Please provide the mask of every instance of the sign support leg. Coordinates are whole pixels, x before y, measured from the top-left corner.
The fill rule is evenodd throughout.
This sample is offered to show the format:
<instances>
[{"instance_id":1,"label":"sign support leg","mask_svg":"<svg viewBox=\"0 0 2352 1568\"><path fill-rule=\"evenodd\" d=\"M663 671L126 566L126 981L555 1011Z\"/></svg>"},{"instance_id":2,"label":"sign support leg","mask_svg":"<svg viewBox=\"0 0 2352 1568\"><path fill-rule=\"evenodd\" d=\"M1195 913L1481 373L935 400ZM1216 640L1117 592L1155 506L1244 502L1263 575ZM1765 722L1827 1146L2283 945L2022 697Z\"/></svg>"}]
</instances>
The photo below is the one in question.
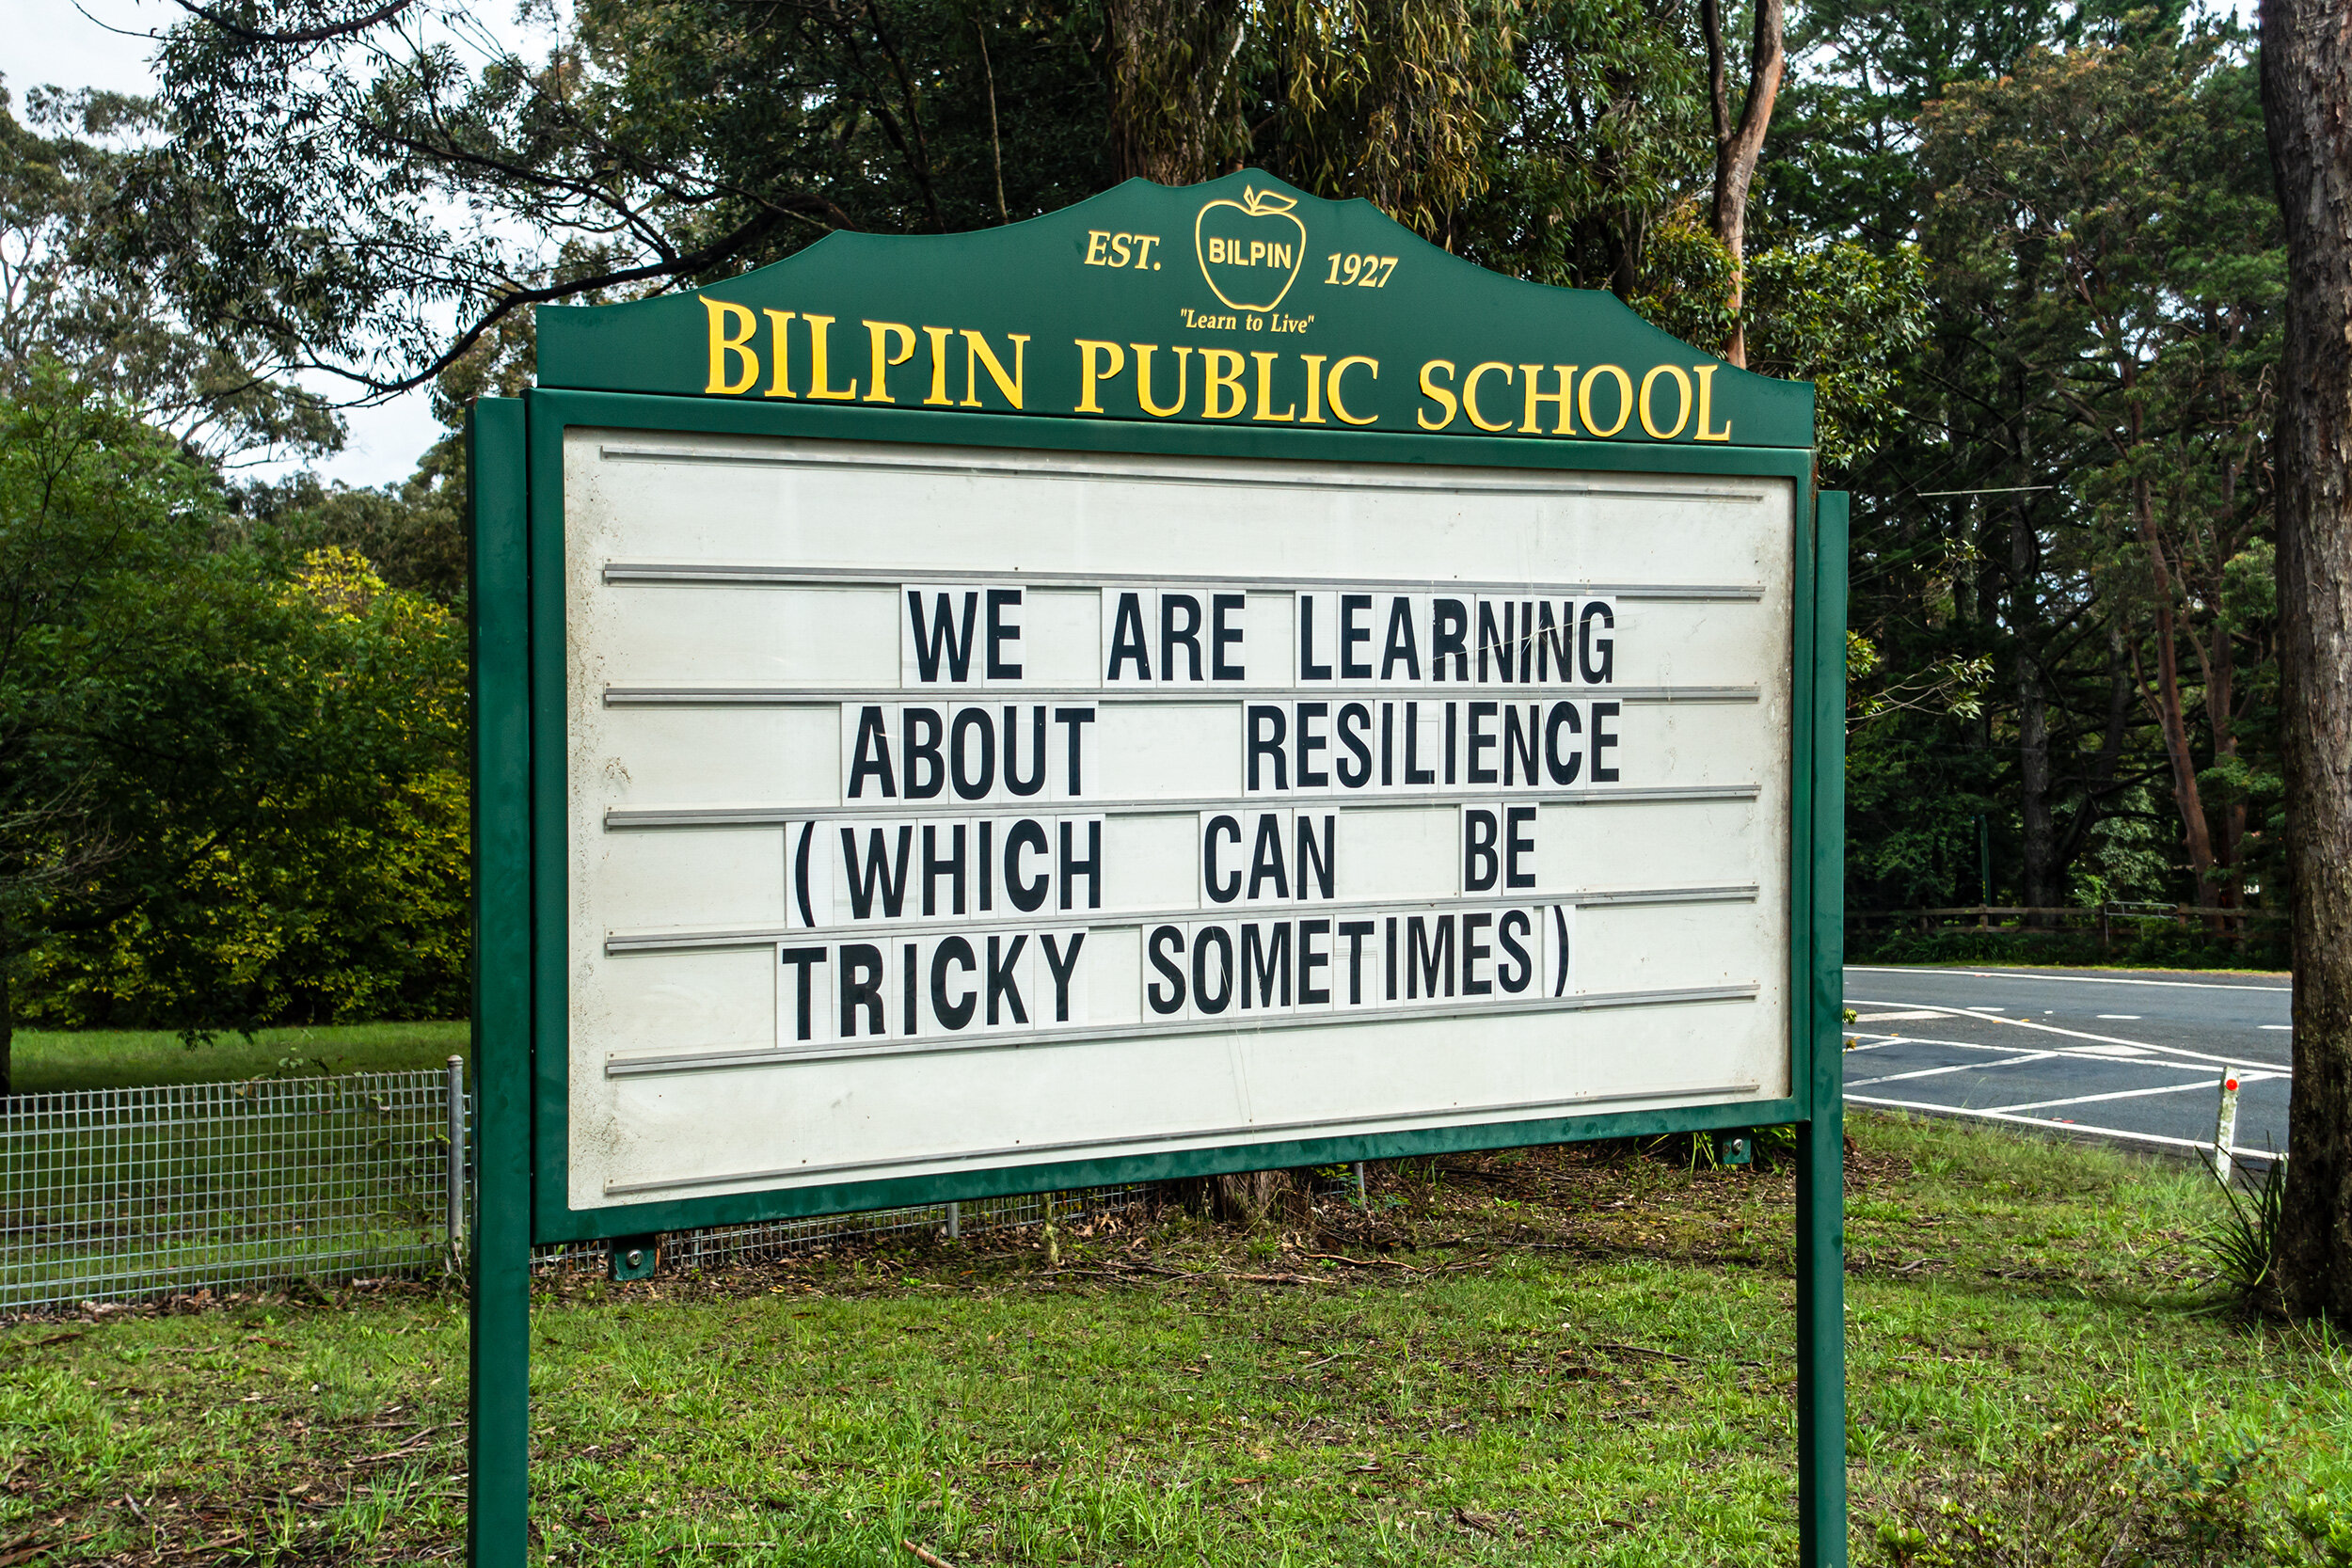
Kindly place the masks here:
<instances>
[{"instance_id":1,"label":"sign support leg","mask_svg":"<svg viewBox=\"0 0 2352 1568\"><path fill-rule=\"evenodd\" d=\"M1801 1563L1805 1568L1843 1568L1847 1561L1846 1431L1844 1349L1844 1250L1842 1229L1842 1107L1832 1098L1812 1121L1799 1125L1797 1218L1798 1414L1798 1477Z\"/></svg>"},{"instance_id":2,"label":"sign support leg","mask_svg":"<svg viewBox=\"0 0 2352 1568\"><path fill-rule=\"evenodd\" d=\"M1810 758L1812 832L1809 1028L1800 1058L1806 1078L1799 1086L1811 1111L1798 1127L1796 1271L1800 1561L1804 1568L1844 1568L1848 1560L1843 1197L1843 835L1848 497L1836 492L1821 494L1817 506L1814 701Z\"/></svg>"},{"instance_id":3,"label":"sign support leg","mask_svg":"<svg viewBox=\"0 0 2352 1568\"><path fill-rule=\"evenodd\" d=\"M529 1249L524 1201L510 1189L501 1205L486 1174L481 1189L483 1212L473 1253L469 1370L469 1560L474 1568L523 1568L528 1551ZM493 1206L508 1211L494 1219Z\"/></svg>"},{"instance_id":4,"label":"sign support leg","mask_svg":"<svg viewBox=\"0 0 2352 1568\"><path fill-rule=\"evenodd\" d=\"M469 430L473 513L474 688L474 880L476 911L472 1039L475 1073L476 1217L471 1232L469 1478L469 1560L477 1568L524 1568L528 1551L528 1417L531 1214L531 965L528 667L524 415L518 400L485 399L475 405Z\"/></svg>"}]
</instances>

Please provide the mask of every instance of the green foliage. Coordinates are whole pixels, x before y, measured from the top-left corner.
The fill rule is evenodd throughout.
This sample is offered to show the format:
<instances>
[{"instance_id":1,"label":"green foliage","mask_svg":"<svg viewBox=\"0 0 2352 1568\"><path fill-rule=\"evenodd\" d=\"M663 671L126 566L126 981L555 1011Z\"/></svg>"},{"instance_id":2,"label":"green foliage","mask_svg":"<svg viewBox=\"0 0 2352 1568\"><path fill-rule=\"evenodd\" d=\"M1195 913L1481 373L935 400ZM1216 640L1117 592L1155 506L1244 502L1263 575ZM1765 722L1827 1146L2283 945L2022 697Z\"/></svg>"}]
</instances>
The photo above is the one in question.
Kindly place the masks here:
<instances>
[{"instance_id":1,"label":"green foliage","mask_svg":"<svg viewBox=\"0 0 2352 1568\"><path fill-rule=\"evenodd\" d=\"M426 451L409 479L373 489L325 483L307 470L276 484L253 484L232 491L229 499L240 517L231 532L243 538L268 535L288 550L341 550L364 559L392 589L421 595L462 614L469 570L465 449L462 436L453 432ZM462 407L453 410L453 422L462 423Z\"/></svg>"},{"instance_id":2,"label":"green foliage","mask_svg":"<svg viewBox=\"0 0 2352 1568\"><path fill-rule=\"evenodd\" d=\"M463 1004L468 828L463 763L465 648L460 628L438 604L387 587L359 559L330 549L290 561L269 536L235 537L215 476L161 434L50 368L0 411L0 597L18 608L0 641L0 975L14 984L18 1016L64 1023L147 1023L191 1032L353 1016L446 1016Z\"/></svg>"},{"instance_id":3,"label":"green foliage","mask_svg":"<svg viewBox=\"0 0 2352 1568\"><path fill-rule=\"evenodd\" d=\"M2215 1266L2217 1281L2241 1309L2251 1314L2269 1310L2277 1294L2272 1276L2277 1260L2280 1222L2287 1176L2285 1160L2273 1158L2251 1195L2241 1194L2232 1182L2216 1181L2228 1206L2227 1213L2199 1238L2199 1245Z\"/></svg>"},{"instance_id":4,"label":"green foliage","mask_svg":"<svg viewBox=\"0 0 2352 1568\"><path fill-rule=\"evenodd\" d=\"M330 549L309 555L289 582L258 576L216 583L216 599L243 593L242 615L226 626L199 627L141 674L160 716L167 704L181 713L173 768L115 774L106 784L111 819L145 825L131 849L70 893L80 918L52 933L34 954L34 1017L72 1024L249 1028L264 1022L448 1016L462 1008L467 968L468 802L463 765L465 648L450 614L425 599L388 588L359 559Z\"/></svg>"},{"instance_id":5,"label":"green foliage","mask_svg":"<svg viewBox=\"0 0 2352 1568\"><path fill-rule=\"evenodd\" d=\"M0 627L0 964L22 951L25 932L56 892L119 859L123 848L103 798L108 783L156 742L135 688L148 659L185 618L220 613L183 571L199 562L215 503L207 475L169 441L138 420L89 396L52 362L32 368L25 395L0 404L0 600L14 608Z\"/></svg>"},{"instance_id":6,"label":"green foliage","mask_svg":"<svg viewBox=\"0 0 2352 1568\"><path fill-rule=\"evenodd\" d=\"M1882 255L1856 241L1776 244L1752 256L1748 264L1749 366L1761 372L1816 383L1819 454L1826 483L1836 483L1905 417L1899 388L1901 365L1926 334L1929 309L1924 257L1915 246L1899 245Z\"/></svg>"},{"instance_id":7,"label":"green foliage","mask_svg":"<svg viewBox=\"0 0 2352 1568\"><path fill-rule=\"evenodd\" d=\"M1517 6L1506 0L1280 0L1255 8L1267 83L1258 90L1278 96L1269 136L1248 148L1253 158L1297 185L1329 197L1363 196L1404 224L1439 241L1453 237L1459 213L1489 184L1491 130L1509 112L1505 95L1515 74Z\"/></svg>"},{"instance_id":8,"label":"green foliage","mask_svg":"<svg viewBox=\"0 0 2352 1568\"><path fill-rule=\"evenodd\" d=\"M540 299L600 299L722 277L785 256L837 229L930 232L977 228L1062 207L1112 182L1097 55L1105 40L1091 11L1055 2L976 10L954 0L886 0L856 7L795 6L756 14L711 3L645 6L594 0L573 8L543 56L498 50L456 5L417 5L394 24L292 44L254 36L314 20L299 3L251 7L251 32L190 19L171 31L161 57L162 104L175 146L169 211L202 215L164 235L173 292L198 316L265 319L280 353L319 361L367 389L423 384Z\"/></svg>"},{"instance_id":9,"label":"green foliage","mask_svg":"<svg viewBox=\"0 0 2352 1568\"><path fill-rule=\"evenodd\" d=\"M1507 109L1492 126L1494 173L1482 198L1464 217L1463 252L1496 269L1563 287L1611 288L1623 298L1662 297L1666 280L1678 280L1697 309L1708 297L1727 298L1727 277L1721 248L1693 243L1706 230L1688 208L1710 166L1701 55L1691 8L1647 6L1637 0L1557 0L1519 8L1517 31L1517 79Z\"/></svg>"}]
</instances>

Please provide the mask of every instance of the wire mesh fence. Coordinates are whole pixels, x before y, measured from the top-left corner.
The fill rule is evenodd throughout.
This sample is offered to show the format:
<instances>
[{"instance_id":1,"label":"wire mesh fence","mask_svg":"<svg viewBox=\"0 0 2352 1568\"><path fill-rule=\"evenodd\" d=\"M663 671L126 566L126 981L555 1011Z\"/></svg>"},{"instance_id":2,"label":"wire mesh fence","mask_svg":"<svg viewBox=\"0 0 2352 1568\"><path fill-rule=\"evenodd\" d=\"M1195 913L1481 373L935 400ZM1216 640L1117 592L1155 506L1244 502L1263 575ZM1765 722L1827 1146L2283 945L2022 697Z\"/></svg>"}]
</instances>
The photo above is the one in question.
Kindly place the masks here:
<instances>
[{"instance_id":1,"label":"wire mesh fence","mask_svg":"<svg viewBox=\"0 0 2352 1568\"><path fill-rule=\"evenodd\" d=\"M330 1280L437 1266L448 1254L451 1167L449 1077L430 1070L21 1095L0 1100L0 1310L301 1279Z\"/></svg>"},{"instance_id":2,"label":"wire mesh fence","mask_svg":"<svg viewBox=\"0 0 2352 1568\"><path fill-rule=\"evenodd\" d=\"M370 1275L427 1273L448 1268L467 1220L469 1098L455 1069L429 1070L24 1095L0 1099L0 1312L310 1279L322 1285ZM667 1233L656 1254L665 1275L744 1266L846 1240L973 1232L1052 1222L1073 1224L1145 1200L1147 1186L1102 1187ZM540 1248L538 1267L606 1268L606 1243Z\"/></svg>"}]
</instances>

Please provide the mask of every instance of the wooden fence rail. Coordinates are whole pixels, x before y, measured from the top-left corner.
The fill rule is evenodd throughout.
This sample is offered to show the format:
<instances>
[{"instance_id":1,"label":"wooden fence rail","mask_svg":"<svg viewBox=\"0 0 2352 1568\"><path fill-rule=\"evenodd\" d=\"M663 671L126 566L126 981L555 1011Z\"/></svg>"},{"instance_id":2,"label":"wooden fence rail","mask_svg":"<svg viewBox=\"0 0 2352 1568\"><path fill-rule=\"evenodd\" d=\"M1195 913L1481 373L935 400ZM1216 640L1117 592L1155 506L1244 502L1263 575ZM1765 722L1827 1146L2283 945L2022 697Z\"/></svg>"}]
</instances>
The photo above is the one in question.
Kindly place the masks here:
<instances>
[{"instance_id":1,"label":"wooden fence rail","mask_svg":"<svg viewBox=\"0 0 2352 1568\"><path fill-rule=\"evenodd\" d=\"M1849 911L1848 924L1865 932L1875 927L1897 930L1912 927L1926 936L1955 929L1997 930L2015 935L2046 936L2097 931L2103 952L2111 946L2118 925L2129 930L2157 923L2183 927L2203 927L2213 934L2240 946L2259 927L2274 926L2287 918L2283 911L2149 903L2117 903L2088 907L1976 906L1870 911Z\"/></svg>"}]
</instances>

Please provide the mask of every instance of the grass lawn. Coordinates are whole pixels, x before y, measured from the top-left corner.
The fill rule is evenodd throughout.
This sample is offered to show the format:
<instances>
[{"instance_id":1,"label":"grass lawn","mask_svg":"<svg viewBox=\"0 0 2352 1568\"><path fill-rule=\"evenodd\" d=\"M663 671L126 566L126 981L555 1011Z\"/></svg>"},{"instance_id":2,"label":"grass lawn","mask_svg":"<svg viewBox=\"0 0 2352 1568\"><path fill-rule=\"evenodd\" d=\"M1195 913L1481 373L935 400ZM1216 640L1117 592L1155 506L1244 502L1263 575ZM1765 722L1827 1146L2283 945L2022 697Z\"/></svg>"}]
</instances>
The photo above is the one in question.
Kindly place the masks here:
<instances>
[{"instance_id":1,"label":"grass lawn","mask_svg":"<svg viewBox=\"0 0 2352 1568\"><path fill-rule=\"evenodd\" d=\"M15 1091L29 1093L285 1076L441 1068L451 1054L469 1054L469 1025L460 1021L263 1029L251 1040L230 1032L190 1049L175 1033L150 1031L50 1031L20 1029L13 1036L11 1066Z\"/></svg>"},{"instance_id":2,"label":"grass lawn","mask_svg":"<svg viewBox=\"0 0 2352 1568\"><path fill-rule=\"evenodd\" d=\"M1030 1231L827 1255L716 1279L552 1288L533 1312L536 1522L544 1561L562 1563L915 1564L904 1540L952 1564L1782 1564L1793 1561L1791 1180L1786 1173L1698 1172L1616 1148L1456 1157L1380 1172L1370 1219L1338 1203L1251 1237L1137 1212L1049 1237ZM2352 1562L2352 1354L2321 1336L2239 1324L2217 1308L2189 1240L2220 1208L2197 1171L1955 1124L1859 1118L1851 1174L1851 1471L1859 1561L2094 1563L2120 1534L2181 1548L2152 1562ZM462 1549L463 1303L419 1289L0 1328L0 1561L410 1563ZM1968 1532L2033 1531L2052 1553L1969 1556Z\"/></svg>"}]
</instances>

